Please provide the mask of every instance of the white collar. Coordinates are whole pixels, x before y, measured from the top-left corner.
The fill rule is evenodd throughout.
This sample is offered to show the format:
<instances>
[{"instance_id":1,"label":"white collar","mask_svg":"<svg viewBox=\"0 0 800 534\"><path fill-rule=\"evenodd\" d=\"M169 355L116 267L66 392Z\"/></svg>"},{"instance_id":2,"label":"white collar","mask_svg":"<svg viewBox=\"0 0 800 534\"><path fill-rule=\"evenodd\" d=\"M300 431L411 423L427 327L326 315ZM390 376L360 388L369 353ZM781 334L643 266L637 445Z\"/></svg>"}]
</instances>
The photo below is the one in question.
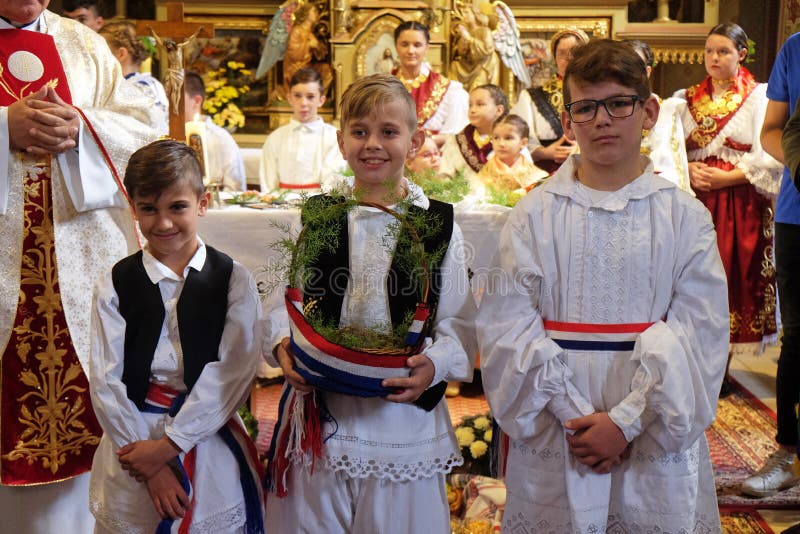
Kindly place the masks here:
<instances>
[{"instance_id":1,"label":"white collar","mask_svg":"<svg viewBox=\"0 0 800 534\"><path fill-rule=\"evenodd\" d=\"M146 246L143 250L143 265L148 276L153 284L158 284L161 280L168 279L179 282L187 277L190 267L200 272L205 264L206 256L206 250L204 242L197 236L198 248L184 270L183 277L179 276L168 267L155 258L150 252Z\"/></svg>"},{"instance_id":2,"label":"white collar","mask_svg":"<svg viewBox=\"0 0 800 534\"><path fill-rule=\"evenodd\" d=\"M354 176L335 175L335 178L323 185L323 192L327 194L348 196L352 194L352 190L354 185ZM410 197L413 204L423 209L428 209L430 205L429 200L420 186L403 176L402 183Z\"/></svg>"},{"instance_id":3,"label":"white collar","mask_svg":"<svg viewBox=\"0 0 800 534\"><path fill-rule=\"evenodd\" d=\"M322 117L317 117L316 119L303 123L291 118L289 122L289 126L295 131L302 129L308 130L312 132L316 132L321 130L324 124Z\"/></svg>"},{"instance_id":4,"label":"white collar","mask_svg":"<svg viewBox=\"0 0 800 534\"><path fill-rule=\"evenodd\" d=\"M34 31L38 32L40 27L40 21L44 13L44 10L37 19L26 25L21 27L14 26L5 20L0 19L0 29L17 29L30 31Z\"/></svg>"}]
</instances>

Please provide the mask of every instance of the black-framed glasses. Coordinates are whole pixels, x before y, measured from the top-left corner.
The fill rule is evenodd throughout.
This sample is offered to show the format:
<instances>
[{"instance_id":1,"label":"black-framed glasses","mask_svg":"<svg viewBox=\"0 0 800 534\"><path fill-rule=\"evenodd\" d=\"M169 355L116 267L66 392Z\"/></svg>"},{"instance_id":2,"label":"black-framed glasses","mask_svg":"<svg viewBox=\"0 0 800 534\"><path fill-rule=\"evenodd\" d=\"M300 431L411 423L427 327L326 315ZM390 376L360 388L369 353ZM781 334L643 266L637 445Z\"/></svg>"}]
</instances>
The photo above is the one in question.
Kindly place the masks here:
<instances>
[{"instance_id":1,"label":"black-framed glasses","mask_svg":"<svg viewBox=\"0 0 800 534\"><path fill-rule=\"evenodd\" d=\"M584 123L593 120L596 116L598 109L602 105L605 109L611 118L625 118L631 116L634 111L636 103L645 99L638 95L620 95L610 97L600 100L585 99L569 103L564 106L574 123Z\"/></svg>"}]
</instances>

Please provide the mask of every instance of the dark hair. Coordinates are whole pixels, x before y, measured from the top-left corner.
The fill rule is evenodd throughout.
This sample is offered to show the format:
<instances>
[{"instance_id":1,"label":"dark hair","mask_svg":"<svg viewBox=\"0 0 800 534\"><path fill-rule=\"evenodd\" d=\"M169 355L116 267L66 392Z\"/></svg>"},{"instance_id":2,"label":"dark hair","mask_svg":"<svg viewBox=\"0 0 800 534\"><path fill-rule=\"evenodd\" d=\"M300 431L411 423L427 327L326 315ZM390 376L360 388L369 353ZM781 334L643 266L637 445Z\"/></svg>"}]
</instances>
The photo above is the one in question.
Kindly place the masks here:
<instances>
[{"instance_id":1,"label":"dark hair","mask_svg":"<svg viewBox=\"0 0 800 534\"><path fill-rule=\"evenodd\" d=\"M506 124L514 127L522 138L528 138L530 134L529 126L523 118L515 114L507 114L497 119L493 124L492 128L493 130L498 126Z\"/></svg>"},{"instance_id":2,"label":"dark hair","mask_svg":"<svg viewBox=\"0 0 800 534\"><path fill-rule=\"evenodd\" d=\"M296 71L291 77L289 85L290 88L296 85L312 83L316 82L319 86L320 92L322 92L323 84L322 77L318 71L310 67L305 67Z\"/></svg>"},{"instance_id":3,"label":"dark hair","mask_svg":"<svg viewBox=\"0 0 800 534\"><path fill-rule=\"evenodd\" d=\"M131 199L154 195L159 196L165 191L178 184L185 183L191 187L198 197L204 192L202 172L200 163L193 149L183 143L169 139L163 139L149 144L136 151L129 159L124 178L124 185Z\"/></svg>"},{"instance_id":4,"label":"dark hair","mask_svg":"<svg viewBox=\"0 0 800 534\"><path fill-rule=\"evenodd\" d=\"M394 40L396 44L402 32L408 30L418 31L422 32L425 38L426 43L430 43L430 35L429 30L427 26L419 22L415 21L404 21L395 28L394 35Z\"/></svg>"},{"instance_id":5,"label":"dark hair","mask_svg":"<svg viewBox=\"0 0 800 534\"><path fill-rule=\"evenodd\" d=\"M563 82L563 95L565 104L571 102L570 83L574 78L575 83L597 84L608 81L612 81L629 88L644 99L650 97L651 91L644 61L629 43L607 39L599 39L575 48L572 59L566 69Z\"/></svg>"},{"instance_id":6,"label":"dark hair","mask_svg":"<svg viewBox=\"0 0 800 534\"><path fill-rule=\"evenodd\" d=\"M124 20L116 21L106 22L98 32L101 35L105 38L111 47L116 48L126 48L136 66L140 64L149 57L149 53L136 33L136 25L131 21Z\"/></svg>"},{"instance_id":7,"label":"dark hair","mask_svg":"<svg viewBox=\"0 0 800 534\"><path fill-rule=\"evenodd\" d=\"M104 0L63 0L62 5L62 10L71 12L81 8L92 9L94 10L96 16L104 16L105 12Z\"/></svg>"},{"instance_id":8,"label":"dark hair","mask_svg":"<svg viewBox=\"0 0 800 534\"><path fill-rule=\"evenodd\" d=\"M471 92L477 89L482 89L487 91L495 104L499 106L502 105L504 109L502 116L505 116L509 111L509 103L505 94L499 86L492 84L484 84L479 86L472 88Z\"/></svg>"},{"instance_id":9,"label":"dark hair","mask_svg":"<svg viewBox=\"0 0 800 534\"><path fill-rule=\"evenodd\" d=\"M405 119L411 132L415 131L417 127L416 102L399 79L389 74L374 74L356 79L343 93L340 103L340 118L341 128L344 129L350 120L362 118L368 116L386 104L398 102L402 103L406 109Z\"/></svg>"},{"instance_id":10,"label":"dark hair","mask_svg":"<svg viewBox=\"0 0 800 534\"><path fill-rule=\"evenodd\" d=\"M638 52L643 59L646 66L653 67L654 63L654 57L653 53L651 49L647 43L641 40L632 39L630 40L625 40L622 42L626 42L632 46L634 50Z\"/></svg>"},{"instance_id":11,"label":"dark hair","mask_svg":"<svg viewBox=\"0 0 800 534\"><path fill-rule=\"evenodd\" d=\"M707 36L714 35L720 35L726 37L732 41L738 51L744 50L748 50L748 38L746 33L738 24L731 22L725 22L719 24L710 30Z\"/></svg>"},{"instance_id":12,"label":"dark hair","mask_svg":"<svg viewBox=\"0 0 800 534\"><path fill-rule=\"evenodd\" d=\"M206 93L205 84L201 76L197 73L186 69L184 77L184 90L189 97L200 95L205 99Z\"/></svg>"}]
</instances>

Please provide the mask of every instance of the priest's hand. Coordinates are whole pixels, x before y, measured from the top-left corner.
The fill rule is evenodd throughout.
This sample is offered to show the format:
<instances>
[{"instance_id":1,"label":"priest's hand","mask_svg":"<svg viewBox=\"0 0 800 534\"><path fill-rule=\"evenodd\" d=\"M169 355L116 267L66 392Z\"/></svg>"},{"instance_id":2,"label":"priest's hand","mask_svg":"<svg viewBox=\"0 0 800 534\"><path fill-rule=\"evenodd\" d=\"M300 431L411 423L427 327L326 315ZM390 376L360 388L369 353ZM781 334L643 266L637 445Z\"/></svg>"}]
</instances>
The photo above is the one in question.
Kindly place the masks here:
<instances>
[{"instance_id":1,"label":"priest's hand","mask_svg":"<svg viewBox=\"0 0 800 534\"><path fill-rule=\"evenodd\" d=\"M156 511L160 517L165 518L176 519L184 517L190 503L189 499L186 493L170 467L165 465L152 477L146 483L148 493L155 507Z\"/></svg>"},{"instance_id":2,"label":"priest's hand","mask_svg":"<svg viewBox=\"0 0 800 534\"><path fill-rule=\"evenodd\" d=\"M29 131L30 136L34 139L35 143L27 147L28 152L41 155L48 154L57 154L78 146L78 136L80 121L77 111L63 100L52 87L46 87L44 98L27 100L28 107L33 110L32 120L36 123Z\"/></svg>"},{"instance_id":3,"label":"priest's hand","mask_svg":"<svg viewBox=\"0 0 800 534\"><path fill-rule=\"evenodd\" d=\"M566 436L570 451L579 462L592 468L597 472L606 472L618 462L629 444L621 430L611 419L607 412L598 412L593 414L567 421L564 425L567 430L573 430L574 434Z\"/></svg>"},{"instance_id":4,"label":"priest's hand","mask_svg":"<svg viewBox=\"0 0 800 534\"><path fill-rule=\"evenodd\" d=\"M423 354L418 354L408 358L405 365L411 369L409 377L405 378L390 378L382 381L382 386L388 388L398 388L397 392L385 397L388 401L403 403L410 403L416 401L432 383L435 373L435 367L431 359Z\"/></svg>"},{"instance_id":5,"label":"priest's hand","mask_svg":"<svg viewBox=\"0 0 800 534\"><path fill-rule=\"evenodd\" d=\"M176 457L181 451L166 435L164 437L154 440L143 440L128 444L117 451L118 459L122 468L138 481L142 482L148 480L170 461Z\"/></svg>"}]
</instances>

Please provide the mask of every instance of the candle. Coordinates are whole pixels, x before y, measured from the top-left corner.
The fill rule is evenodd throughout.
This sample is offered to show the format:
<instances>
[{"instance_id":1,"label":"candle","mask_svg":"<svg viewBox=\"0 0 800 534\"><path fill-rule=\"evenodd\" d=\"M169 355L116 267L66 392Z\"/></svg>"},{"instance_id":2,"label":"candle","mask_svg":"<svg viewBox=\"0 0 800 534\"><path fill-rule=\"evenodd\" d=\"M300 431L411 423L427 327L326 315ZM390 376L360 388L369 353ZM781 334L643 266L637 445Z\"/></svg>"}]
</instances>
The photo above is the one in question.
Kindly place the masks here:
<instances>
[{"instance_id":1,"label":"candle","mask_svg":"<svg viewBox=\"0 0 800 534\"><path fill-rule=\"evenodd\" d=\"M208 150L206 140L206 126L205 121L201 120L200 115L195 115L194 120L185 123L185 132L187 145L193 148L200 162L204 185L208 185L209 177L205 170L205 165L208 160Z\"/></svg>"}]
</instances>

